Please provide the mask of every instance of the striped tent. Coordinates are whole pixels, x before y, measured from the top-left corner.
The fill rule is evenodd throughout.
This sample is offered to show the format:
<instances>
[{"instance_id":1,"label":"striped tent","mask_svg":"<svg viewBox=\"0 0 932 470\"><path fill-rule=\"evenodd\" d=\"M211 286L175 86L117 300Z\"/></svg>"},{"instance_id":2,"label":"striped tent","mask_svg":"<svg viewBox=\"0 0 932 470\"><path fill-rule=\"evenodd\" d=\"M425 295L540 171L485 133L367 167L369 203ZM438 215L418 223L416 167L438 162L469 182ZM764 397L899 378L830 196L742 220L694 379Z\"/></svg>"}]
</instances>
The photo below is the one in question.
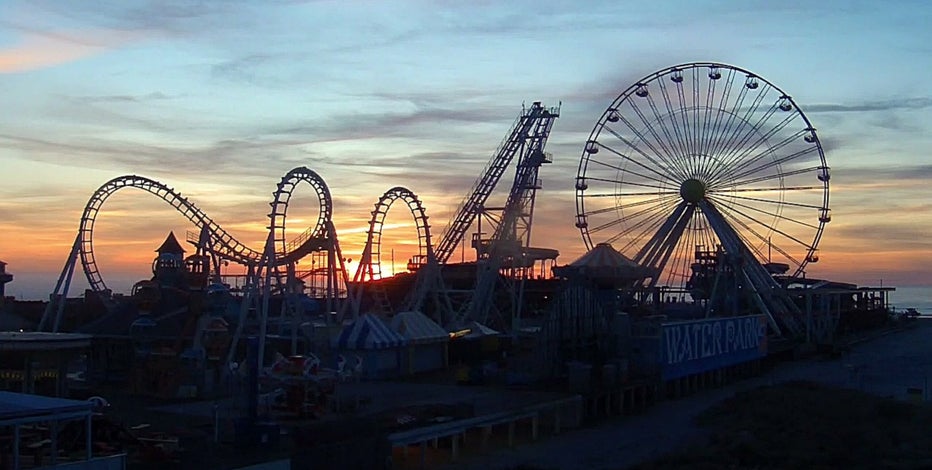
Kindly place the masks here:
<instances>
[{"instance_id":1,"label":"striped tent","mask_svg":"<svg viewBox=\"0 0 932 470\"><path fill-rule=\"evenodd\" d=\"M399 347L406 344L406 340L403 336L389 328L387 324L375 315L369 314L363 314L354 321L343 328L336 340L335 346L340 349L356 350L363 349L385 349Z\"/></svg>"}]
</instances>

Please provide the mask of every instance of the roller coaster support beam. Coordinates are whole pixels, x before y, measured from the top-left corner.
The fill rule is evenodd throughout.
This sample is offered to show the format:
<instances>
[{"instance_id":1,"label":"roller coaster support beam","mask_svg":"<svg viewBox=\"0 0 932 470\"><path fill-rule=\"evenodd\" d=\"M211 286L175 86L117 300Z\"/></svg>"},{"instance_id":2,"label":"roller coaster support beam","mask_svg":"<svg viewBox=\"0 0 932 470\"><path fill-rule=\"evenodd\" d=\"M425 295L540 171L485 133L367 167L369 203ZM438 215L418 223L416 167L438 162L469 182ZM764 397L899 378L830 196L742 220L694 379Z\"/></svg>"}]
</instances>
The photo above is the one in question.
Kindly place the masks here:
<instances>
[{"instance_id":1,"label":"roller coaster support beam","mask_svg":"<svg viewBox=\"0 0 932 470\"><path fill-rule=\"evenodd\" d=\"M476 182L470 193L460 205L454 217L443 233L435 251L437 259L441 264L445 264L462 241L467 231L481 211L495 187L513 158L517 154L525 147L526 142L537 126L541 119L552 119L551 111L541 106L540 102L535 102L530 109L523 111L516 121L509 134L493 155L483 174Z\"/></svg>"},{"instance_id":2,"label":"roller coaster support beam","mask_svg":"<svg viewBox=\"0 0 932 470\"><path fill-rule=\"evenodd\" d=\"M80 232L76 237L71 251L58 279L54 290L50 297L45 309L41 320L36 331L44 331L50 315L53 309L56 309L55 318L52 327L52 332L58 332L63 312L80 249L81 239Z\"/></svg>"}]
</instances>

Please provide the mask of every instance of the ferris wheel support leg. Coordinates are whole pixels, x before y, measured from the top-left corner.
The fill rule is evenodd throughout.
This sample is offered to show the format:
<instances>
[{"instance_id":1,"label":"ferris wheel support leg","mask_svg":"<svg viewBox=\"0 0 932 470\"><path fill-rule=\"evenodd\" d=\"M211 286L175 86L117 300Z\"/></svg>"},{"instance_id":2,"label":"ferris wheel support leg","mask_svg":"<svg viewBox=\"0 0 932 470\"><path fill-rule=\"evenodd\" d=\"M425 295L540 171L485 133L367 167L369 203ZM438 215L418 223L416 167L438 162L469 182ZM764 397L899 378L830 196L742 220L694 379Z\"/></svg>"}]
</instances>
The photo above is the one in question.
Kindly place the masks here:
<instances>
[{"instance_id":1,"label":"ferris wheel support leg","mask_svg":"<svg viewBox=\"0 0 932 470\"><path fill-rule=\"evenodd\" d=\"M764 315L766 315L768 322L771 327L778 336L783 336L783 332L763 299L755 284L751 280L746 272L743 268L741 271L745 284L750 288L752 297L758 307Z\"/></svg>"},{"instance_id":2,"label":"ferris wheel support leg","mask_svg":"<svg viewBox=\"0 0 932 470\"><path fill-rule=\"evenodd\" d=\"M53 308L57 308L56 315L53 325L53 332L57 332L60 321L69 290L79 251L81 236L80 231L75 239L72 249L64 265L53 292L50 296L37 330L43 332L48 322Z\"/></svg>"}]
</instances>

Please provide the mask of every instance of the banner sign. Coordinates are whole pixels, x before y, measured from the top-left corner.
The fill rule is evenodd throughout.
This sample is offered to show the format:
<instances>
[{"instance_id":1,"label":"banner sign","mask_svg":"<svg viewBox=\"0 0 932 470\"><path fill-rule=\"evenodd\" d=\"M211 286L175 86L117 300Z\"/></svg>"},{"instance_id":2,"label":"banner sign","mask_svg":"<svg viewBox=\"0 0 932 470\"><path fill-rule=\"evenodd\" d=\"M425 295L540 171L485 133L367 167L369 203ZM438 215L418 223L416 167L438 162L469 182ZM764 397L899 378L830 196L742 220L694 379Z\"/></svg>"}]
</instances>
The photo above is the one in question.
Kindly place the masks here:
<instances>
[{"instance_id":1,"label":"banner sign","mask_svg":"<svg viewBox=\"0 0 932 470\"><path fill-rule=\"evenodd\" d=\"M757 359L765 356L767 352L767 321L764 315L720 318L663 324L660 341L661 353L661 378L668 380L713 370Z\"/></svg>"}]
</instances>

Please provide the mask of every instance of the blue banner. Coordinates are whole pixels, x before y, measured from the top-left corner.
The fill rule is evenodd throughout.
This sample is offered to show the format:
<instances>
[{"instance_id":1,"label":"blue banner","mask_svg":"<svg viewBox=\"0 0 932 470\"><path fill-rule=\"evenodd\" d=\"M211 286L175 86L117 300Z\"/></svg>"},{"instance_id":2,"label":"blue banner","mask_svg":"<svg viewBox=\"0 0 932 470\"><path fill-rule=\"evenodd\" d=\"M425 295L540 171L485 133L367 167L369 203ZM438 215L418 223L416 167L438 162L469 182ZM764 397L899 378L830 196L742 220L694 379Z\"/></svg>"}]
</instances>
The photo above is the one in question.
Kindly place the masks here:
<instances>
[{"instance_id":1,"label":"blue banner","mask_svg":"<svg viewBox=\"0 0 932 470\"><path fill-rule=\"evenodd\" d=\"M764 315L733 317L663 324L660 343L661 351L661 379L668 380L704 372L746 362L763 357L767 352L767 321Z\"/></svg>"}]
</instances>

